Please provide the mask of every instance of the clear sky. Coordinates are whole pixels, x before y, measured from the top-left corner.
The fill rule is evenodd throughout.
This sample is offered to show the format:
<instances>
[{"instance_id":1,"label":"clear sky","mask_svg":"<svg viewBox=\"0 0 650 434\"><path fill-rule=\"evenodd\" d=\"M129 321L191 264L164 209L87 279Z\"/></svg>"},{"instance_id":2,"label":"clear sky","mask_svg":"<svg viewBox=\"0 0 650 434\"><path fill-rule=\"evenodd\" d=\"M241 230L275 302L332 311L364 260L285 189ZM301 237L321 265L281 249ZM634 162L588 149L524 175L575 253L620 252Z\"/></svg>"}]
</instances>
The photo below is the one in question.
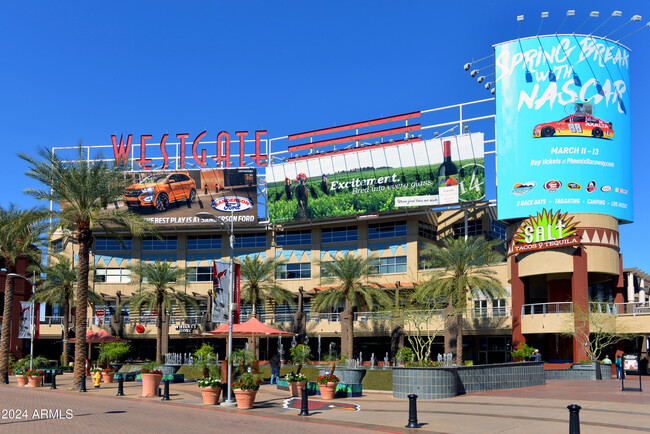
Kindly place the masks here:
<instances>
[{"instance_id":1,"label":"clear sky","mask_svg":"<svg viewBox=\"0 0 650 434\"><path fill-rule=\"evenodd\" d=\"M576 16L568 18L561 31L574 32L593 10L601 11L601 17L590 20L579 32L590 33L610 16L615 6L624 16L611 19L594 34L605 36L636 14L643 16L641 23L631 23L611 36L615 41L650 21L650 1L554 1L540 2L484 1L442 2L438 1L218 2L138 1L80 2L5 2L0 6L3 65L0 71L0 131L3 139L0 178L4 184L0 204L36 205L21 192L33 183L23 175L27 167L16 156L17 151L32 152L39 146L73 146L82 138L85 144L109 145L111 134L132 133L136 142L140 134L152 134L155 141L163 134L229 131L267 129L270 137L491 97L489 93L463 70L463 63L492 54L492 44L517 38L518 32L517 15L526 15L518 33L523 37L537 34L541 11L550 12L539 34L556 33L568 9L576 9ZM632 49L630 82L635 211L635 223L621 227L621 247L624 254L624 267L637 267L650 272L650 260L645 248L650 244L647 166L650 154L645 142L650 115L649 53L650 27L621 41Z\"/></svg>"}]
</instances>

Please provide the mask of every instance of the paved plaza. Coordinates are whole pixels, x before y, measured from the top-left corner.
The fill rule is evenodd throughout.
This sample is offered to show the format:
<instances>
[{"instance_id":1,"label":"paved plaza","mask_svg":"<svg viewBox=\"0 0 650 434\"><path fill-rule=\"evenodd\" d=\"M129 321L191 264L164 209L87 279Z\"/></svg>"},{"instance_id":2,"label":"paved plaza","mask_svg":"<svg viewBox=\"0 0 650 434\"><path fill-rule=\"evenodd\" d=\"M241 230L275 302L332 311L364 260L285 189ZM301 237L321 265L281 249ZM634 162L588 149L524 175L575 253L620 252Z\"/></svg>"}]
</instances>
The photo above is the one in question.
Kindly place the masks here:
<instances>
[{"instance_id":1,"label":"paved plaza","mask_svg":"<svg viewBox=\"0 0 650 434\"><path fill-rule=\"evenodd\" d=\"M129 432L206 432L217 429L225 432L260 433L285 433L302 432L315 433L380 431L387 432L493 433L499 432L558 433L568 432L569 413L565 406L576 403L582 406L580 417L582 433L650 432L650 392L621 391L621 383L615 380L591 381L569 381L553 380L542 386L514 390L480 393L433 401L418 401L418 419L423 427L411 430L404 428L408 420L408 401L394 399L390 393L366 392L363 397L332 400L321 406L319 397L309 397L314 408L310 417L298 417L298 410L289 405L287 392L277 390L275 386L263 385L257 396L255 409L245 411L219 406L203 406L196 383L171 384L171 401L163 402L158 398L140 399L141 384L132 382L125 383L125 397L116 397L117 384L102 385L102 389L93 389L89 380L87 394L71 389L71 374L57 377L58 390L50 390L49 385L39 388L19 388L12 377L12 384L0 386L1 414L0 431L16 433L27 432L92 432L96 433ZM336 404L357 404L342 407Z\"/></svg>"}]
</instances>

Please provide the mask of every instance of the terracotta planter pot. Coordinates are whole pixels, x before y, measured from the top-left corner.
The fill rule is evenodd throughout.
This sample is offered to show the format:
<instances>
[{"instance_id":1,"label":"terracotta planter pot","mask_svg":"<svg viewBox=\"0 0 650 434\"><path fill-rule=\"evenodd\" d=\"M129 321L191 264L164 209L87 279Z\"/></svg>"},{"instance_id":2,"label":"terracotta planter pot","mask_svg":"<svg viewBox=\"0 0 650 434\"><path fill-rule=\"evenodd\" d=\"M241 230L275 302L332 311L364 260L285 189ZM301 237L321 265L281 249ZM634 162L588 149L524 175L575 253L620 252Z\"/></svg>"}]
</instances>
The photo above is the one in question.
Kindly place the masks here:
<instances>
[{"instance_id":1,"label":"terracotta planter pot","mask_svg":"<svg viewBox=\"0 0 650 434\"><path fill-rule=\"evenodd\" d=\"M31 387L39 387L41 384L43 380L43 376L29 376L28 380L30 388Z\"/></svg>"},{"instance_id":2,"label":"terracotta planter pot","mask_svg":"<svg viewBox=\"0 0 650 434\"><path fill-rule=\"evenodd\" d=\"M106 373L102 372L102 381L105 383L113 383L114 379L115 373Z\"/></svg>"},{"instance_id":3,"label":"terracotta planter pot","mask_svg":"<svg viewBox=\"0 0 650 434\"><path fill-rule=\"evenodd\" d=\"M307 381L305 380L306 381L294 382L289 382L289 385L292 397L301 397L302 395L302 390L306 385Z\"/></svg>"},{"instance_id":4,"label":"terracotta planter pot","mask_svg":"<svg viewBox=\"0 0 650 434\"><path fill-rule=\"evenodd\" d=\"M16 378L18 386L24 387L25 386L28 384L28 377L25 375L16 375Z\"/></svg>"},{"instance_id":5,"label":"terracotta planter pot","mask_svg":"<svg viewBox=\"0 0 650 434\"><path fill-rule=\"evenodd\" d=\"M162 379L162 375L158 374L141 374L142 384L142 397L154 397L158 396L158 390L160 386Z\"/></svg>"},{"instance_id":6,"label":"terracotta planter pot","mask_svg":"<svg viewBox=\"0 0 650 434\"><path fill-rule=\"evenodd\" d=\"M235 396L238 409L249 409L253 408L256 394L258 392L255 390L249 390L233 389Z\"/></svg>"},{"instance_id":7,"label":"terracotta planter pot","mask_svg":"<svg viewBox=\"0 0 650 434\"><path fill-rule=\"evenodd\" d=\"M319 384L320 391L322 399L334 399L336 391L337 385L339 383L329 382L326 384Z\"/></svg>"},{"instance_id":8,"label":"terracotta planter pot","mask_svg":"<svg viewBox=\"0 0 650 434\"><path fill-rule=\"evenodd\" d=\"M208 405L216 405L219 401L220 396L222 389L221 387L207 387L205 388L201 388L201 391L203 399L203 404Z\"/></svg>"}]
</instances>

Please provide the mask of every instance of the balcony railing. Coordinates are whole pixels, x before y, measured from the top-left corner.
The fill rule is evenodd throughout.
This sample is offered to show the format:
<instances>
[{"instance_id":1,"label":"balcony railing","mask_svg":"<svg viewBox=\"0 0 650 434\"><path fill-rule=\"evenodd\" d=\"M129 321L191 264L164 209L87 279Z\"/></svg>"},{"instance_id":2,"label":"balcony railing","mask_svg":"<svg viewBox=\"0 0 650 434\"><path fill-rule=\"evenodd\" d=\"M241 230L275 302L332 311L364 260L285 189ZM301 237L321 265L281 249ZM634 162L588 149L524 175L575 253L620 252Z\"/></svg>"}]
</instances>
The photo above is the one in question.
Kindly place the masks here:
<instances>
[{"instance_id":1,"label":"balcony railing","mask_svg":"<svg viewBox=\"0 0 650 434\"><path fill-rule=\"evenodd\" d=\"M573 302L557 302L555 303L547 303L525 304L522 307L522 311L521 313L522 317L528 315L532 318L533 317L540 314L544 316L548 314L554 314L558 316L562 313L573 313Z\"/></svg>"},{"instance_id":2,"label":"balcony railing","mask_svg":"<svg viewBox=\"0 0 650 434\"><path fill-rule=\"evenodd\" d=\"M497 318L508 318L512 316L512 307L508 306L498 306L490 308L474 308L464 309L463 317L467 319Z\"/></svg>"},{"instance_id":3,"label":"balcony railing","mask_svg":"<svg viewBox=\"0 0 650 434\"><path fill-rule=\"evenodd\" d=\"M617 314L626 314L635 316L638 315L646 315L650 314L650 302L631 302L629 303L618 303L614 304L614 312Z\"/></svg>"}]
</instances>

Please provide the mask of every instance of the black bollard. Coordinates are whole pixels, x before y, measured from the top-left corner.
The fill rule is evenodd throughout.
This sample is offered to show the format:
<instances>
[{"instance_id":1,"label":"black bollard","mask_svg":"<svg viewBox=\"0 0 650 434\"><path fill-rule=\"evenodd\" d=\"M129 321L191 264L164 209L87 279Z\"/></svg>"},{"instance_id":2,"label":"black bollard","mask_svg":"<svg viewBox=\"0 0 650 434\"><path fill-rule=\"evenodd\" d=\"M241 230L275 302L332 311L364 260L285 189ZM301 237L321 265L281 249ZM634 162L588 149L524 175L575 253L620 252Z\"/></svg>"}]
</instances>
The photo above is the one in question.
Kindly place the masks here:
<instances>
[{"instance_id":1,"label":"black bollard","mask_svg":"<svg viewBox=\"0 0 650 434\"><path fill-rule=\"evenodd\" d=\"M169 391L170 380L164 380L164 393L162 399L162 401L165 401L170 400Z\"/></svg>"},{"instance_id":2,"label":"black bollard","mask_svg":"<svg viewBox=\"0 0 650 434\"><path fill-rule=\"evenodd\" d=\"M417 406L416 401L419 395L413 394L408 395L409 403L409 417L408 424L405 426L408 428L419 428L420 426L417 419Z\"/></svg>"},{"instance_id":3,"label":"black bollard","mask_svg":"<svg viewBox=\"0 0 650 434\"><path fill-rule=\"evenodd\" d=\"M3 384L10 384L9 381L9 376L8 371L5 371L4 373Z\"/></svg>"},{"instance_id":4,"label":"black bollard","mask_svg":"<svg viewBox=\"0 0 650 434\"><path fill-rule=\"evenodd\" d=\"M303 387L301 390L302 394L301 401L301 410L299 414L299 416L309 416L310 414L308 410L308 396L307 387Z\"/></svg>"},{"instance_id":5,"label":"black bollard","mask_svg":"<svg viewBox=\"0 0 650 434\"><path fill-rule=\"evenodd\" d=\"M81 379L80 392L87 392L86 385L86 375L82 375Z\"/></svg>"},{"instance_id":6,"label":"black bollard","mask_svg":"<svg viewBox=\"0 0 650 434\"><path fill-rule=\"evenodd\" d=\"M52 372L51 377L51 385L50 389L57 389L56 382L56 373L54 372Z\"/></svg>"},{"instance_id":7,"label":"black bollard","mask_svg":"<svg viewBox=\"0 0 650 434\"><path fill-rule=\"evenodd\" d=\"M118 379L118 391L116 396L125 396L124 393L123 389L124 381L124 377L122 376L121 375Z\"/></svg>"},{"instance_id":8,"label":"black bollard","mask_svg":"<svg viewBox=\"0 0 650 434\"><path fill-rule=\"evenodd\" d=\"M574 404L567 406L569 410L570 414L569 434L580 434L579 410L581 410L581 406Z\"/></svg>"}]
</instances>

